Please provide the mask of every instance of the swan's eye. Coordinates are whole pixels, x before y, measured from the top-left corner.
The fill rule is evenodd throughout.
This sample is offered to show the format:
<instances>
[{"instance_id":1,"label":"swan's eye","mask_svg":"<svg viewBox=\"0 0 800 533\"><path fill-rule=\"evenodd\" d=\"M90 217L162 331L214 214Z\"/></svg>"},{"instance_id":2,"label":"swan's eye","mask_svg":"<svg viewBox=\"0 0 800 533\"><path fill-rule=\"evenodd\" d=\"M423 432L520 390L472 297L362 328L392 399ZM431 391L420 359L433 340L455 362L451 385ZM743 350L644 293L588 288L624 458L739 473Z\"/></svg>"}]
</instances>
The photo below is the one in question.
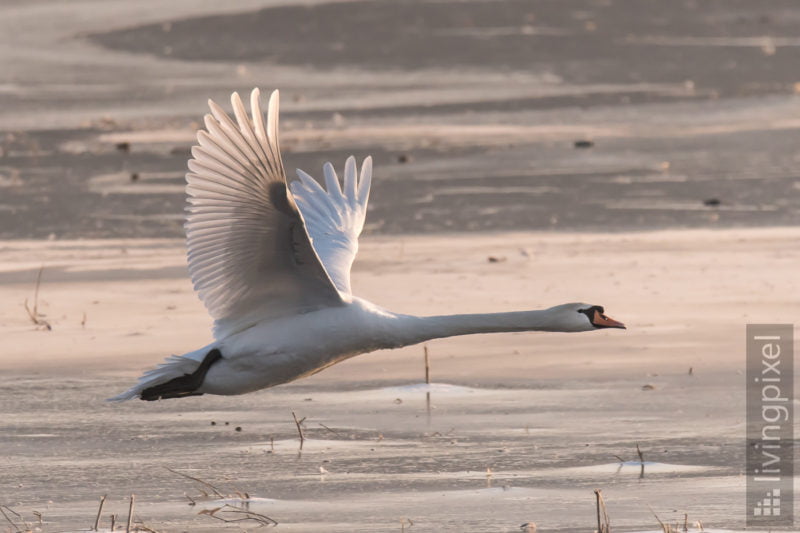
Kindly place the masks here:
<instances>
[{"instance_id":1,"label":"swan's eye","mask_svg":"<svg viewBox=\"0 0 800 533\"><path fill-rule=\"evenodd\" d=\"M600 314L604 314L604 308L601 306L593 306L591 307L577 310L578 313L584 314L591 319L594 311L598 311Z\"/></svg>"}]
</instances>

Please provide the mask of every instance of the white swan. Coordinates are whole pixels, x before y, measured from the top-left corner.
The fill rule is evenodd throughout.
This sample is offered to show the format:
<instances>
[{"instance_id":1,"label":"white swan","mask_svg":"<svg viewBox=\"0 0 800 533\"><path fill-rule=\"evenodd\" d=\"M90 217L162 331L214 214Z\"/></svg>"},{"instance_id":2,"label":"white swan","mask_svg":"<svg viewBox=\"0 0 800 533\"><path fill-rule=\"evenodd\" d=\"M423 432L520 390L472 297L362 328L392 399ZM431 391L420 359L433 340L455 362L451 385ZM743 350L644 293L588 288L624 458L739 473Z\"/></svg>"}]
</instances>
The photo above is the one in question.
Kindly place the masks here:
<instances>
[{"instance_id":1,"label":"white swan","mask_svg":"<svg viewBox=\"0 0 800 533\"><path fill-rule=\"evenodd\" d=\"M205 394L233 395L259 390L310 375L347 358L378 349L395 348L436 338L479 333L523 331L579 332L605 328L624 328L623 324L605 316L602 306L572 303L541 310L503 313L420 317L393 313L350 294L350 270L364 223L372 173L371 157L365 158L358 178L354 157L347 158L342 186L330 162L324 165L325 188L301 170L288 189L278 142L278 91L271 93L266 128L259 103L259 90L251 93L252 118L248 116L237 92L231 96L236 123L214 101L208 101L212 112L204 117L206 129L199 131L187 174L188 215L186 225L189 270L195 289L215 320L213 343L193 352L168 358L163 364L145 373L135 386L111 400L143 399L150 400Z\"/></svg>"}]
</instances>

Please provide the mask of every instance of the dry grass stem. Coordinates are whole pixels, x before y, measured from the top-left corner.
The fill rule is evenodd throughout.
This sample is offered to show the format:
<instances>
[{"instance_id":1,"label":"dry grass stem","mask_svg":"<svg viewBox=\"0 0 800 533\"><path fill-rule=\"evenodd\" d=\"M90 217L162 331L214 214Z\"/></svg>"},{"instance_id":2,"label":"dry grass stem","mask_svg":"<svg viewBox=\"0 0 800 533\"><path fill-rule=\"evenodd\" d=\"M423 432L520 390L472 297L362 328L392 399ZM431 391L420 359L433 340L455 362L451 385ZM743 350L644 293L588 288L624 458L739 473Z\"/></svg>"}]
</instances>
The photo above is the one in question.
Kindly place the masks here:
<instances>
[{"instance_id":1,"label":"dry grass stem","mask_svg":"<svg viewBox=\"0 0 800 533\"><path fill-rule=\"evenodd\" d=\"M610 520L608 516L604 500L602 496L602 492L599 488L594 490L596 500L597 533L610 533L611 530L610 525Z\"/></svg>"},{"instance_id":2,"label":"dry grass stem","mask_svg":"<svg viewBox=\"0 0 800 533\"><path fill-rule=\"evenodd\" d=\"M425 374L425 383L429 385L431 383L430 378L430 373L429 354L427 345L423 346L424 352Z\"/></svg>"},{"instance_id":3,"label":"dry grass stem","mask_svg":"<svg viewBox=\"0 0 800 533\"><path fill-rule=\"evenodd\" d=\"M642 451L641 451L639 446L637 442L636 447L637 453L639 457L640 465L640 478L644 478L645 470L645 465Z\"/></svg>"},{"instance_id":4,"label":"dry grass stem","mask_svg":"<svg viewBox=\"0 0 800 533\"><path fill-rule=\"evenodd\" d=\"M424 353L425 375L425 382L428 386L431 383L430 378L430 370L429 353L427 345L423 345ZM430 390L426 390L426 407L427 421L430 425L431 413L431 397Z\"/></svg>"},{"instance_id":5,"label":"dry grass stem","mask_svg":"<svg viewBox=\"0 0 800 533\"><path fill-rule=\"evenodd\" d=\"M329 427L324 424L320 423L318 423L319 425L330 432L334 433L337 437L341 437L341 434L335 430Z\"/></svg>"},{"instance_id":6,"label":"dry grass stem","mask_svg":"<svg viewBox=\"0 0 800 533\"><path fill-rule=\"evenodd\" d=\"M126 533L130 533L131 531L132 524L134 512L135 500L135 495L131 493L126 529Z\"/></svg>"},{"instance_id":7,"label":"dry grass stem","mask_svg":"<svg viewBox=\"0 0 800 533\"><path fill-rule=\"evenodd\" d=\"M25 300L24 305L26 311L33 324L40 328L45 329L48 331L52 330L51 324L45 320L43 315L38 312L38 297L43 269L43 265L38 272L35 287L33 309L29 308L27 299Z\"/></svg>"},{"instance_id":8,"label":"dry grass stem","mask_svg":"<svg viewBox=\"0 0 800 533\"><path fill-rule=\"evenodd\" d=\"M100 500L100 502L98 510L95 521L93 527L92 531L98 531L98 529L101 517L102 512L106 499L107 495L104 495Z\"/></svg>"},{"instance_id":9,"label":"dry grass stem","mask_svg":"<svg viewBox=\"0 0 800 533\"><path fill-rule=\"evenodd\" d=\"M168 467L163 467L170 472L191 480L196 482L208 488L219 498L223 498L225 497L216 487L209 483L203 480L189 475L184 473L180 472Z\"/></svg>"},{"instance_id":10,"label":"dry grass stem","mask_svg":"<svg viewBox=\"0 0 800 533\"><path fill-rule=\"evenodd\" d=\"M292 411L292 415L298 431L300 442L300 449L302 450L305 438L301 424L302 424L306 417L301 418L303 419L298 420L294 411Z\"/></svg>"},{"instance_id":11,"label":"dry grass stem","mask_svg":"<svg viewBox=\"0 0 800 533\"><path fill-rule=\"evenodd\" d=\"M24 533L31 530L30 529L23 519L21 515L9 507L4 505L0 505L0 512L5 518L12 527L15 533ZM17 519L22 521L22 526L17 525L9 516L8 513L10 513L16 517Z\"/></svg>"},{"instance_id":12,"label":"dry grass stem","mask_svg":"<svg viewBox=\"0 0 800 533\"><path fill-rule=\"evenodd\" d=\"M657 515L653 509L648 504L648 507L655 518L658 522L663 532L664 533L677 533L678 529L673 527L669 524L664 523Z\"/></svg>"},{"instance_id":13,"label":"dry grass stem","mask_svg":"<svg viewBox=\"0 0 800 533\"><path fill-rule=\"evenodd\" d=\"M209 510L202 510L198 514L206 515L226 523L235 523L249 521L253 521L257 523L257 527L270 526L277 526L278 522L271 518L265 515L225 504L226 505ZM230 515L230 518L224 515Z\"/></svg>"}]
</instances>

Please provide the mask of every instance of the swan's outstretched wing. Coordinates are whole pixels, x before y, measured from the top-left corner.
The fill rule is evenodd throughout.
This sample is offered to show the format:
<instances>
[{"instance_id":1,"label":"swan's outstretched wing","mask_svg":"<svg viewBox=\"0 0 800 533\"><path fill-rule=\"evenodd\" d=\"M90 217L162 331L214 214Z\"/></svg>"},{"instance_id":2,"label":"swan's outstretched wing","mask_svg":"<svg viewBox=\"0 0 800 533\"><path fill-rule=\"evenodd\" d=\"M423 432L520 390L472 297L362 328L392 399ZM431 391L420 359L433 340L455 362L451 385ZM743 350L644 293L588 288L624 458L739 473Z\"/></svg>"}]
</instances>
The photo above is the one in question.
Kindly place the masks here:
<instances>
[{"instance_id":1,"label":"swan's outstretched wing","mask_svg":"<svg viewBox=\"0 0 800 533\"><path fill-rule=\"evenodd\" d=\"M358 238L363 228L366 214L372 174L372 157L367 157L362 164L360 175L357 180L356 161L352 156L346 160L344 172L344 182L342 187L331 163L326 163L323 168L325 177L326 190L313 178L301 170L297 170L299 179L290 184L292 194L307 224L307 229L315 249L329 275L338 289L345 294L351 294L350 279L350 269L358 249Z\"/></svg>"},{"instance_id":2,"label":"swan's outstretched wing","mask_svg":"<svg viewBox=\"0 0 800 533\"><path fill-rule=\"evenodd\" d=\"M205 117L206 130L198 131L198 146L193 147L187 175L188 214L186 224L189 271L195 288L212 316L216 319L214 333L218 339L248 327L265 318L290 315L328 306L341 305L342 299L319 259L309 239L304 221L287 187L278 144L278 91L273 92L270 98L266 130L259 104L259 92L256 88L251 95L252 118L248 117L239 95L233 92L231 99L236 123L215 102L209 101L212 113Z\"/></svg>"}]
</instances>

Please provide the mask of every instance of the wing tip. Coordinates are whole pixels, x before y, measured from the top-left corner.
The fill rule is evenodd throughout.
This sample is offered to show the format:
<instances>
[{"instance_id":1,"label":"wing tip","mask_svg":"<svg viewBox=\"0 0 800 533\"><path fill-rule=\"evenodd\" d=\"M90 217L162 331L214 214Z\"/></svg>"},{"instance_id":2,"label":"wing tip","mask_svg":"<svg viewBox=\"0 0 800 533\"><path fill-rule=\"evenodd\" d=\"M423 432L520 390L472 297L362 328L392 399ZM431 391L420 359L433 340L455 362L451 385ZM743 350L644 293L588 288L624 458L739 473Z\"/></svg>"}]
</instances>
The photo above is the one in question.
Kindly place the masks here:
<instances>
[{"instance_id":1,"label":"wing tip","mask_svg":"<svg viewBox=\"0 0 800 533\"><path fill-rule=\"evenodd\" d=\"M368 200L371 186L372 174L372 156L366 156L362 162L360 174L358 182L358 202L366 211L366 207Z\"/></svg>"},{"instance_id":2,"label":"wing tip","mask_svg":"<svg viewBox=\"0 0 800 533\"><path fill-rule=\"evenodd\" d=\"M234 109L235 109L242 104L242 100L238 92L239 91L233 91L230 96L230 101L233 108Z\"/></svg>"},{"instance_id":3,"label":"wing tip","mask_svg":"<svg viewBox=\"0 0 800 533\"><path fill-rule=\"evenodd\" d=\"M279 90L275 89L270 94L268 107L270 115L271 116L274 110L276 114L276 120L277 118L277 112L279 108L280 100Z\"/></svg>"}]
</instances>

